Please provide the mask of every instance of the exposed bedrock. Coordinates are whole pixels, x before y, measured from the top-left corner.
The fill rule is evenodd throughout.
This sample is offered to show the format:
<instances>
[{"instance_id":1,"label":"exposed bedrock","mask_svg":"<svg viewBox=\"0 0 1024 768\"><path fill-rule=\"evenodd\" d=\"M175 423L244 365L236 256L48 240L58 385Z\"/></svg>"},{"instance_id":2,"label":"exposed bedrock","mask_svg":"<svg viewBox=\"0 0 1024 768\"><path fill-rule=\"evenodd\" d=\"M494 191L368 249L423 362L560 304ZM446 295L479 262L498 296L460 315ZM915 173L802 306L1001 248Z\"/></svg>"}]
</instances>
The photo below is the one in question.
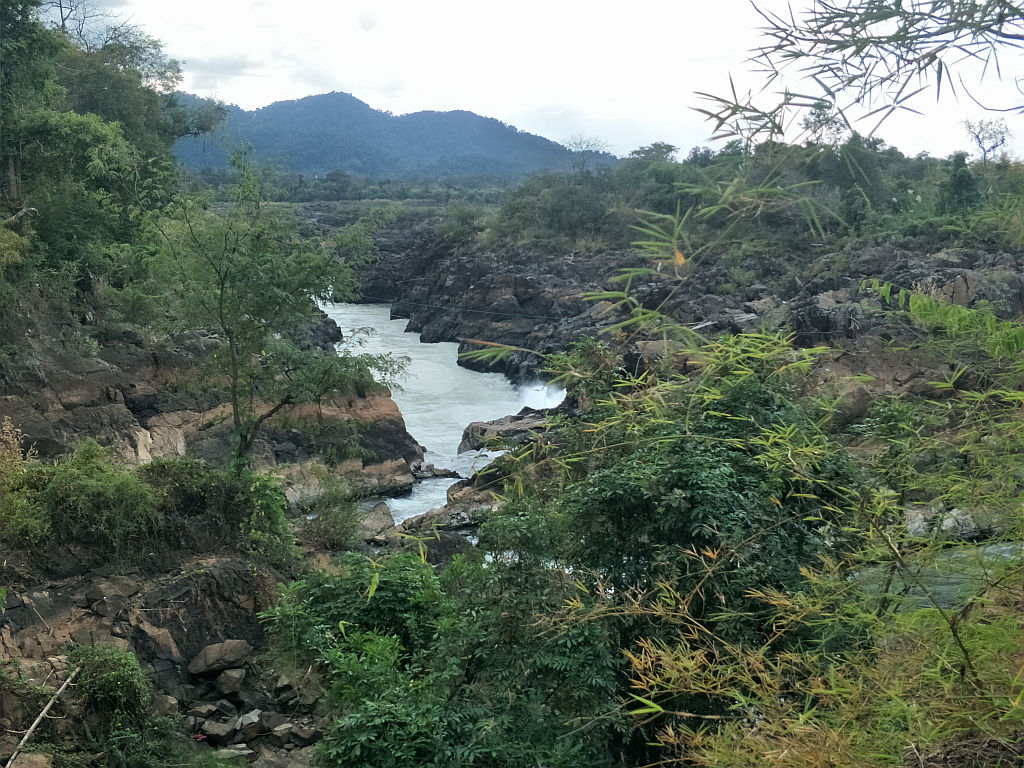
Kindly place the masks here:
<instances>
[{"instance_id":1,"label":"exposed bedrock","mask_svg":"<svg viewBox=\"0 0 1024 768\"><path fill-rule=\"evenodd\" d=\"M233 450L230 411L225 394L198 384L200 364L220 345L216 337L191 335L157 346L136 330L88 328L66 308L31 306L27 302L0 322L0 338L11 339L10 352L0 356L0 419L8 417L43 458L66 453L88 437L110 446L126 464L141 464L156 458L194 456L218 464L226 460ZM336 468L357 487L372 492L408 490L412 483L411 465L422 460L422 450L406 431L403 417L387 391L339 394L316 406L295 407L267 423L253 448L255 464L262 468L318 460ZM337 326L325 316L309 329L309 344L329 347L341 336Z\"/></svg>"},{"instance_id":2,"label":"exposed bedrock","mask_svg":"<svg viewBox=\"0 0 1024 768\"><path fill-rule=\"evenodd\" d=\"M899 333L891 315L880 312L878 297L863 288L864 280L877 279L965 306L986 306L1002 318L1019 317L1024 311L1024 260L1020 253L990 252L974 248L915 250L890 244L857 243L826 254L795 257L783 265L777 258L755 258L738 266L750 277L745 284L735 284L736 264L728 269L709 256L681 279L663 272L633 280L630 293L648 308L657 308L706 335L744 330L786 328L795 332L797 344L842 346L866 336ZM475 244L455 243L435 235L427 223L390 229L380 240L381 261L363 274L361 286L366 301L392 301L392 317L408 318L408 330L419 332L423 342L475 339L507 344L543 353L562 350L583 336L592 335L623 317L603 302L587 302L580 297L584 292L618 287L608 281L622 270L641 265L638 255L622 251L542 253L517 247L488 248ZM497 368L516 380L528 377L541 365L539 356L516 352ZM487 363L462 360L459 364L489 370Z\"/></svg>"}]
</instances>

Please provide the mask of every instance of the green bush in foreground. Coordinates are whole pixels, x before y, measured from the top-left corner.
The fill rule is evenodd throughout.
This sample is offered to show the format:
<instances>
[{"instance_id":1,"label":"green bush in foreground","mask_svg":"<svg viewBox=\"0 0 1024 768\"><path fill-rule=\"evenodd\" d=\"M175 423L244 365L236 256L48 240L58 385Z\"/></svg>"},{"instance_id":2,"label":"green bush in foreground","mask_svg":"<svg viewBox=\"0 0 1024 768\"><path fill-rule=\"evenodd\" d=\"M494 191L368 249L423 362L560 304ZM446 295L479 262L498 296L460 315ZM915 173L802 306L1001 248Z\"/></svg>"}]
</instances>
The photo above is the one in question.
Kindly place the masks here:
<instances>
[{"instance_id":1,"label":"green bush in foreground","mask_svg":"<svg viewBox=\"0 0 1024 768\"><path fill-rule=\"evenodd\" d=\"M199 550L222 544L248 551L280 567L294 563L297 552L285 517L287 502L278 480L247 470L216 469L194 459L157 460L136 469L119 468L108 450L89 440L79 446L72 456L53 465L21 453L21 434L8 423L0 427L0 534L4 543L36 554L53 545L83 547L88 558L126 563L154 553L179 549Z\"/></svg>"}]
</instances>

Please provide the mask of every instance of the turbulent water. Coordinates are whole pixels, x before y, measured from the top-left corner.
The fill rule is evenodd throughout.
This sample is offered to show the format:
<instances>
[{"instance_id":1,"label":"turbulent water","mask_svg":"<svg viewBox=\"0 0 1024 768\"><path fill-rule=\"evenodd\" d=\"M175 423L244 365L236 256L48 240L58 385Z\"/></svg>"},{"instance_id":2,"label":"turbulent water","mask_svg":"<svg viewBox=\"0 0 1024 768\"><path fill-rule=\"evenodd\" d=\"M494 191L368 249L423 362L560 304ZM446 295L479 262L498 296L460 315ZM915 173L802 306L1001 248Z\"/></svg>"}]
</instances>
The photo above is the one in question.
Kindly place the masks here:
<instances>
[{"instance_id":1,"label":"turbulent water","mask_svg":"<svg viewBox=\"0 0 1024 768\"><path fill-rule=\"evenodd\" d=\"M565 392L538 382L515 386L501 374L473 372L457 365L457 344L444 342L433 344L420 344L417 334L404 332L406 320L391 320L389 305L333 304L323 308L340 327L346 339L338 346L341 351L378 353L387 352L407 356L411 361L401 384L392 394L404 417L407 430L427 450L425 461L439 468L453 469L465 477L486 465L495 455L475 451L457 454L463 431L470 422L491 420L518 412L524 405L535 408L552 407L561 402ZM456 481L448 479L432 479L417 483L411 495L386 499L396 523L445 503L447 487ZM358 329L369 329L371 333L360 333Z\"/></svg>"}]
</instances>

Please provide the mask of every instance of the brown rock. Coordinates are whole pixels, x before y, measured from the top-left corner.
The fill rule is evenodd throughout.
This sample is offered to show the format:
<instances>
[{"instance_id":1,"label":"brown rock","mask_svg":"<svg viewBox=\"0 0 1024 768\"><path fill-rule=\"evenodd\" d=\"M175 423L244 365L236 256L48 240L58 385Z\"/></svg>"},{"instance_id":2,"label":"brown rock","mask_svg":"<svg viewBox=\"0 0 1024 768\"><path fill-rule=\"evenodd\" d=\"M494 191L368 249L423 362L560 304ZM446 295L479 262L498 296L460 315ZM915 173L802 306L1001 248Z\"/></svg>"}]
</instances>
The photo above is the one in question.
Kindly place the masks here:
<instances>
[{"instance_id":1,"label":"brown rock","mask_svg":"<svg viewBox=\"0 0 1024 768\"><path fill-rule=\"evenodd\" d=\"M178 712L178 701L175 697L168 695L156 695L153 699L152 709L157 715L166 716L176 715Z\"/></svg>"},{"instance_id":2,"label":"brown rock","mask_svg":"<svg viewBox=\"0 0 1024 768\"><path fill-rule=\"evenodd\" d=\"M32 753L21 753L11 764L11 768L52 768L53 763L51 756L45 753L36 752Z\"/></svg>"},{"instance_id":3,"label":"brown rock","mask_svg":"<svg viewBox=\"0 0 1024 768\"><path fill-rule=\"evenodd\" d=\"M238 692L245 678L246 673L244 669L227 669L220 674L214 682L215 686L220 693L227 695Z\"/></svg>"},{"instance_id":4,"label":"brown rock","mask_svg":"<svg viewBox=\"0 0 1024 768\"><path fill-rule=\"evenodd\" d=\"M291 739L292 733L295 727L292 723L285 723L278 726L272 730L268 738L271 743L279 747L284 747Z\"/></svg>"},{"instance_id":5,"label":"brown rock","mask_svg":"<svg viewBox=\"0 0 1024 768\"><path fill-rule=\"evenodd\" d=\"M210 720L204 720L200 726L200 732L206 736L206 741L213 746L223 746L228 745L236 731L234 722L222 723Z\"/></svg>"},{"instance_id":6,"label":"brown rock","mask_svg":"<svg viewBox=\"0 0 1024 768\"><path fill-rule=\"evenodd\" d=\"M195 675L239 666L247 660L252 651L252 647L247 641L236 639L230 639L223 642L209 645L203 648L189 663L188 670L190 674Z\"/></svg>"},{"instance_id":7,"label":"brown rock","mask_svg":"<svg viewBox=\"0 0 1024 768\"><path fill-rule=\"evenodd\" d=\"M380 502L369 509L365 514L360 524L360 537L366 540L372 539L376 536L384 531L394 527L395 523L388 505L384 502Z\"/></svg>"},{"instance_id":8,"label":"brown rock","mask_svg":"<svg viewBox=\"0 0 1024 768\"><path fill-rule=\"evenodd\" d=\"M257 753L247 747L244 744L231 747L218 749L213 752L213 757L219 760L230 760L243 759L249 762L253 762L257 757Z\"/></svg>"},{"instance_id":9,"label":"brown rock","mask_svg":"<svg viewBox=\"0 0 1024 768\"><path fill-rule=\"evenodd\" d=\"M155 658L164 659L176 662L183 662L183 657L169 630L155 626L143 618L134 616L130 618L130 622L141 635L140 650L145 650Z\"/></svg>"}]
</instances>

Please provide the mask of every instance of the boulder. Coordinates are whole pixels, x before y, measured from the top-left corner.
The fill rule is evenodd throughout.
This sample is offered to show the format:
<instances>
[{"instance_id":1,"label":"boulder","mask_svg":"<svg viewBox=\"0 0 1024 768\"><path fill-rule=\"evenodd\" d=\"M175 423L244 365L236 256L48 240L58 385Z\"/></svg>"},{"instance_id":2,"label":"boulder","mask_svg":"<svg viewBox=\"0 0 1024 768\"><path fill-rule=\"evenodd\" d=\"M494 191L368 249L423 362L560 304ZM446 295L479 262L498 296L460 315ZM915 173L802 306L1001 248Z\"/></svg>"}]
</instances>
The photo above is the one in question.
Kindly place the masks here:
<instances>
[{"instance_id":1,"label":"boulder","mask_svg":"<svg viewBox=\"0 0 1024 768\"><path fill-rule=\"evenodd\" d=\"M291 741L299 747L306 747L315 743L321 739L324 734L319 730L314 728L304 727L296 727L292 730Z\"/></svg>"},{"instance_id":2,"label":"boulder","mask_svg":"<svg viewBox=\"0 0 1024 768\"><path fill-rule=\"evenodd\" d=\"M289 722L280 725L272 730L268 737L270 743L278 747L284 747L291 739L292 733L296 726Z\"/></svg>"},{"instance_id":3,"label":"boulder","mask_svg":"<svg viewBox=\"0 0 1024 768\"><path fill-rule=\"evenodd\" d=\"M414 462L411 467L414 478L418 480L439 478L446 479L460 479L461 477L458 472L449 469L436 467L431 463Z\"/></svg>"},{"instance_id":4,"label":"boulder","mask_svg":"<svg viewBox=\"0 0 1024 768\"><path fill-rule=\"evenodd\" d=\"M261 717L263 713L261 710L253 710L237 718L236 726L238 731L238 741L246 742L257 737L265 734L266 730L262 723Z\"/></svg>"},{"instance_id":5,"label":"boulder","mask_svg":"<svg viewBox=\"0 0 1024 768\"><path fill-rule=\"evenodd\" d=\"M52 768L53 764L52 758L49 754L40 752L32 752L30 753L22 753L17 756L13 762L9 764L11 768Z\"/></svg>"},{"instance_id":6,"label":"boulder","mask_svg":"<svg viewBox=\"0 0 1024 768\"><path fill-rule=\"evenodd\" d=\"M215 750L212 754L215 759L224 761L243 760L247 762L251 762L255 760L258 754L255 751L250 749L243 744L219 749Z\"/></svg>"},{"instance_id":7,"label":"boulder","mask_svg":"<svg viewBox=\"0 0 1024 768\"><path fill-rule=\"evenodd\" d=\"M206 736L206 741L212 746L225 746L229 744L236 731L234 722L222 723L211 720L204 720L200 725L199 732Z\"/></svg>"},{"instance_id":8,"label":"boulder","mask_svg":"<svg viewBox=\"0 0 1024 768\"><path fill-rule=\"evenodd\" d=\"M238 692L245 678L246 673L244 669L226 669L214 680L214 685L219 692L225 695L229 695Z\"/></svg>"},{"instance_id":9,"label":"boulder","mask_svg":"<svg viewBox=\"0 0 1024 768\"><path fill-rule=\"evenodd\" d=\"M178 714L178 700L172 696L163 694L154 696L152 706L154 713L160 716L172 716Z\"/></svg>"},{"instance_id":10,"label":"boulder","mask_svg":"<svg viewBox=\"0 0 1024 768\"><path fill-rule=\"evenodd\" d=\"M376 536L384 531L394 527L395 523L388 505L384 502L379 502L365 512L360 523L359 534L362 539L367 540L372 539Z\"/></svg>"},{"instance_id":11,"label":"boulder","mask_svg":"<svg viewBox=\"0 0 1024 768\"><path fill-rule=\"evenodd\" d=\"M155 626L141 616L140 612L134 612L129 618L129 623L134 631L133 639L137 650L152 658L180 662L184 659L169 630L165 628Z\"/></svg>"},{"instance_id":12,"label":"boulder","mask_svg":"<svg viewBox=\"0 0 1024 768\"><path fill-rule=\"evenodd\" d=\"M546 416L544 412L528 408L524 408L517 414L485 422L472 422L465 429L458 449L459 453L471 450L476 450L486 447L490 442L498 440L505 444L519 445L528 442L537 434L544 431Z\"/></svg>"},{"instance_id":13,"label":"boulder","mask_svg":"<svg viewBox=\"0 0 1024 768\"><path fill-rule=\"evenodd\" d=\"M252 652L252 647L248 642L238 639L230 639L222 642L208 645L201 650L191 661L188 666L188 672L193 675L197 675L229 668L238 667L247 661Z\"/></svg>"}]
</instances>

